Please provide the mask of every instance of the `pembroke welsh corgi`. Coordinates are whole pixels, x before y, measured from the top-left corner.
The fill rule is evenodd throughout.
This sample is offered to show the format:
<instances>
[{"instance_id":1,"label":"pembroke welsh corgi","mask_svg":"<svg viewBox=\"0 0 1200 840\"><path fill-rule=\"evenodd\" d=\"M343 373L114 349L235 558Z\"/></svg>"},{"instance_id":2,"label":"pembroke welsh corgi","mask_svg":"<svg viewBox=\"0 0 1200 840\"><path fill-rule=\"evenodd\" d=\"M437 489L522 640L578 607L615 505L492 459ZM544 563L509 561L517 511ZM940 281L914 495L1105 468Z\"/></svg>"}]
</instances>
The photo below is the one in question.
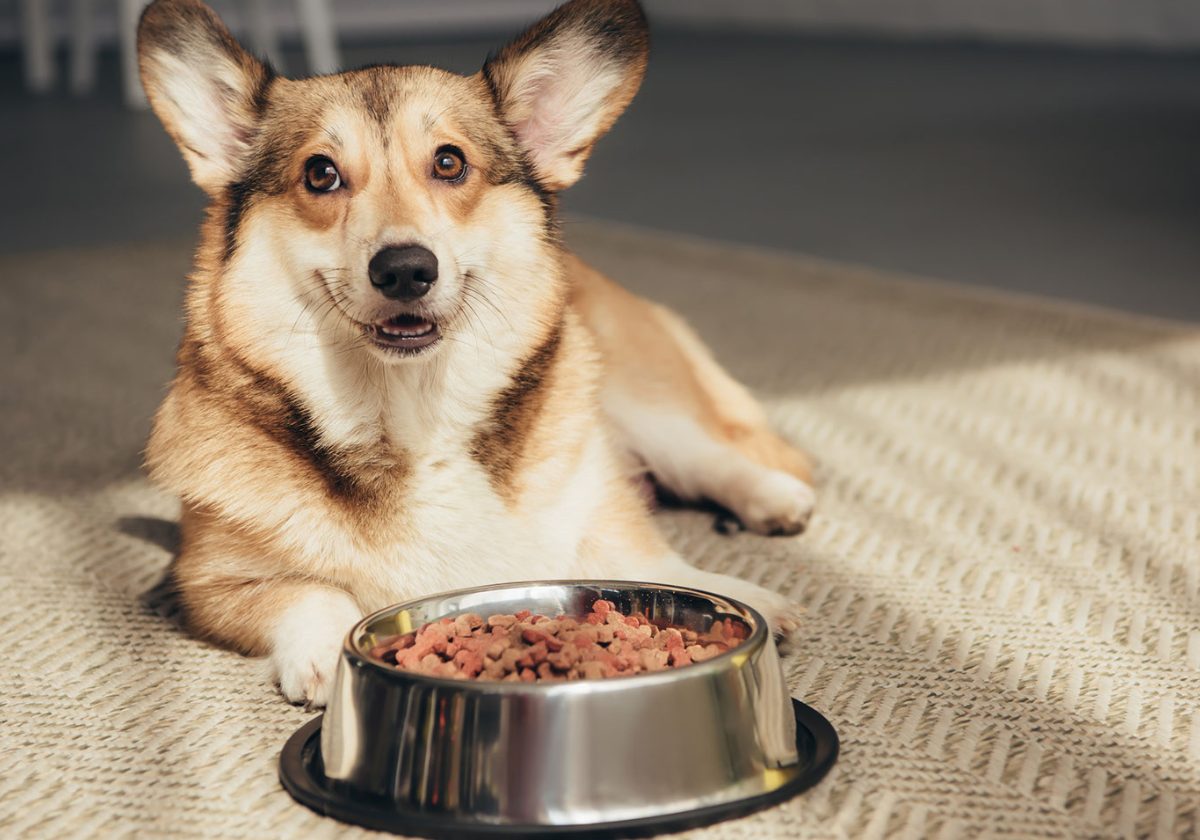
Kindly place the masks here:
<instances>
[{"instance_id":1,"label":"pembroke welsh corgi","mask_svg":"<svg viewBox=\"0 0 1200 840\"><path fill-rule=\"evenodd\" d=\"M739 579L699 570L685 563L658 533L633 473L646 472L675 497L719 503L754 532L792 534L804 528L814 505L808 458L773 433L756 401L723 371L680 317L613 284L563 248L556 219L556 194L578 180L593 145L625 109L641 83L648 51L647 22L636 0L573 0L544 18L466 77L425 66L379 66L300 80L285 79L239 46L211 10L198 0L155 0L142 15L138 36L141 77L150 102L211 202L186 296L186 324L175 378L155 419L146 459L153 480L182 498L180 552L171 571L189 626L200 636L268 660L287 700L319 707L326 702L344 633L364 614L393 603L453 588L539 578L633 579L697 587L745 600L785 631L795 626L796 607L785 597Z\"/></svg>"}]
</instances>

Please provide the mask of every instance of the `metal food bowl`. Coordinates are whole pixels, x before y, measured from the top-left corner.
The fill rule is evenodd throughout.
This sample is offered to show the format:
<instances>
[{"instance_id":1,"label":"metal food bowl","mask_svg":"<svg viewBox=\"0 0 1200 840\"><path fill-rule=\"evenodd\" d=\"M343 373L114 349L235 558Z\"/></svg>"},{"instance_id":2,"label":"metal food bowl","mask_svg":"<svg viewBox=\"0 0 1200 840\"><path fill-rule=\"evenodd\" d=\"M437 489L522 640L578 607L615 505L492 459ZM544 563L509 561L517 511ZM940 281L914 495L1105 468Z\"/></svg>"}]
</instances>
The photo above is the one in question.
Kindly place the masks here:
<instances>
[{"instance_id":1,"label":"metal food bowl","mask_svg":"<svg viewBox=\"0 0 1200 840\"><path fill-rule=\"evenodd\" d=\"M296 799L323 814L370 827L409 834L449 837L598 833L643 834L698 825L746 813L788 798L818 781L836 759L837 735L821 715L788 697L774 643L762 615L740 602L692 589L616 581L548 581L455 591L387 608L360 621L348 634L326 714L296 731L282 752L280 768L282 783ZM469 612L486 616L528 609L545 615L585 616L598 598L612 601L623 614L640 613L654 623L705 631L725 617L743 625L750 635L740 645L711 659L671 670L603 679L534 683L447 679L401 670L369 657L368 652L380 639L415 630L434 619Z\"/></svg>"}]
</instances>

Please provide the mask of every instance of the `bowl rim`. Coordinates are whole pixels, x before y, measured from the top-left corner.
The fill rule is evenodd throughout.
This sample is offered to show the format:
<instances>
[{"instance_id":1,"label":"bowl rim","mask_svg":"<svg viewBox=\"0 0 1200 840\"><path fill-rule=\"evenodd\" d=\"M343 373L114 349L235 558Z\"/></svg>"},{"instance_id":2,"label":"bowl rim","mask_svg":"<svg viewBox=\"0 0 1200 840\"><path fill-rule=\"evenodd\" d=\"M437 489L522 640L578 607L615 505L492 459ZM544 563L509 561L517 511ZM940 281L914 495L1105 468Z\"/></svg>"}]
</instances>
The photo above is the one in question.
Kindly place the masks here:
<instances>
[{"instance_id":1,"label":"bowl rim","mask_svg":"<svg viewBox=\"0 0 1200 840\"><path fill-rule=\"evenodd\" d=\"M539 695L617 691L634 686L647 686L687 678L698 677L724 670L737 659L748 659L771 642L767 620L755 608L734 598L697 588L641 581L605 579L538 579L525 581L513 581L439 592L384 607L364 617L349 630L343 641L343 655L351 666L366 668L392 681L417 683L482 693ZM498 680L455 679L424 674L376 661L354 644L354 639L366 626L384 616L428 602L449 597L533 586L576 586L583 587L667 590L724 602L744 611L753 621L750 635L740 644L705 661L659 671L616 677L547 682L506 682Z\"/></svg>"}]
</instances>

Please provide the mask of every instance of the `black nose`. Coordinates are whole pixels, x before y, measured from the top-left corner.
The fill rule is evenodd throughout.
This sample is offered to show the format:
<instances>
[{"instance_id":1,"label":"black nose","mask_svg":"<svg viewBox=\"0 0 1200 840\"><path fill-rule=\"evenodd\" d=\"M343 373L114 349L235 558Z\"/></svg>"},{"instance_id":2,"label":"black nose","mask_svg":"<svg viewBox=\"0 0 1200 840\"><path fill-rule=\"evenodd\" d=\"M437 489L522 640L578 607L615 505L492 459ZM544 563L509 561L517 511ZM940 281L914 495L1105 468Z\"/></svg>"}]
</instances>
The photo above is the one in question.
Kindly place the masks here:
<instances>
[{"instance_id":1,"label":"black nose","mask_svg":"<svg viewBox=\"0 0 1200 840\"><path fill-rule=\"evenodd\" d=\"M368 270L371 282L385 296L396 299L413 300L424 296L438 277L438 258L426 248L414 245L386 248L378 252L369 263Z\"/></svg>"}]
</instances>

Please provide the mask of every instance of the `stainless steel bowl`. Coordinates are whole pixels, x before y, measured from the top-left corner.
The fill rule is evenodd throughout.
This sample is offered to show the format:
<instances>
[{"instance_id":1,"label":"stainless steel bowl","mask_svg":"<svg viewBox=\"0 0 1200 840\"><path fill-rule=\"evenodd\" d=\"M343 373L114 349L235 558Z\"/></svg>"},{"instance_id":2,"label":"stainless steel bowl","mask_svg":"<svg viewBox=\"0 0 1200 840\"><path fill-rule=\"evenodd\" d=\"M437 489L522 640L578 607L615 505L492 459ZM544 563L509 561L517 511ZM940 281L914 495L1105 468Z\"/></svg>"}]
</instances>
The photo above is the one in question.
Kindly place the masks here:
<instances>
[{"instance_id":1,"label":"stainless steel bowl","mask_svg":"<svg viewBox=\"0 0 1200 840\"><path fill-rule=\"evenodd\" d=\"M288 742L298 765L289 784L286 749L281 770L285 786L306 804L348 820L420 834L519 833L637 826L684 815L717 815L739 804L772 802L795 791L816 769L822 775L836 752L836 735L823 731L823 755L811 731L798 739L797 712L787 693L774 643L762 615L740 602L692 589L613 581L548 581L457 591L395 606L371 615L352 628L344 647L333 694L320 728L318 755L314 724ZM666 671L605 679L547 683L524 683L442 679L400 670L369 658L366 652L382 638L411 631L436 618L467 612L487 615L528 609L549 615L585 615L600 598L614 602L623 613L641 613L656 623L704 630L727 617L746 626L750 635L739 646L708 661Z\"/></svg>"}]
</instances>

